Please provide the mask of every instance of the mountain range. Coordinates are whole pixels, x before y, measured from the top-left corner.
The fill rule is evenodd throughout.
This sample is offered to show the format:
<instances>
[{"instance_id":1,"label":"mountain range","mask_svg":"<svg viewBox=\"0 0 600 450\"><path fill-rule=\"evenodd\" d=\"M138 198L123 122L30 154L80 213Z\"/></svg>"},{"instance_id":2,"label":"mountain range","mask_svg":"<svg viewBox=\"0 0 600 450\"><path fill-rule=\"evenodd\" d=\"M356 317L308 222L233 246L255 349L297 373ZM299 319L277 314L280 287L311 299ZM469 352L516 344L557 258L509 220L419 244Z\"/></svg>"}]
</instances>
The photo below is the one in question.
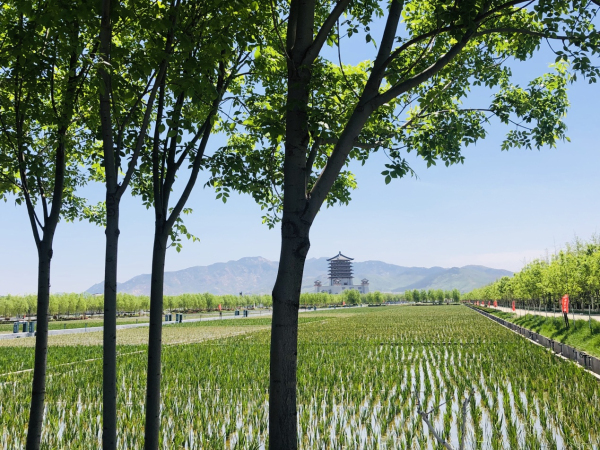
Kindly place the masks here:
<instances>
[{"instance_id":1,"label":"mountain range","mask_svg":"<svg viewBox=\"0 0 600 450\"><path fill-rule=\"evenodd\" d=\"M359 284L362 278L368 278L371 291L396 292L418 289L439 289L450 290L456 288L464 292L486 285L504 276L512 276L512 272L500 269L495 269L477 265L447 268L437 267L426 268L422 267L405 267L378 261L353 262L355 284ZM206 266L197 266L173 272L165 272L164 283L164 295L176 295L186 293L210 292L217 295L230 294L263 294L270 293L276 278L278 263L261 257L246 257L239 260L213 264ZM314 292L314 280L320 280L327 285L327 258L310 258L306 262L301 292ZM137 295L149 295L151 275L144 273L118 285L118 291ZM103 292L103 282L90 287L86 292L94 294Z\"/></svg>"}]
</instances>

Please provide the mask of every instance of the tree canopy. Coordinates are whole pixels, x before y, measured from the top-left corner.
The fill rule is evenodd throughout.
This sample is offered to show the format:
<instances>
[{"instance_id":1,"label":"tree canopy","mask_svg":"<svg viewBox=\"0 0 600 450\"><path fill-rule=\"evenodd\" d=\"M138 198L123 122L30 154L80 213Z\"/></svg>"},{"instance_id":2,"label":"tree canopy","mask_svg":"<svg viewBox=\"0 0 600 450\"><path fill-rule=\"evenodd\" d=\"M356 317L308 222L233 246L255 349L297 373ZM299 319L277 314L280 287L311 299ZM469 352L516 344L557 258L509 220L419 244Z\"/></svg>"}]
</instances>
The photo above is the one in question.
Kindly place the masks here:
<instances>
[{"instance_id":1,"label":"tree canopy","mask_svg":"<svg viewBox=\"0 0 600 450\"><path fill-rule=\"evenodd\" d=\"M364 164L373 152L385 152L389 159L382 172L386 183L414 173L405 156L410 153L418 154L429 166L441 163L447 165L464 162L462 149L485 138L492 126L503 124L508 127L501 148L523 147L540 149L566 139L564 119L568 107L567 86L579 73L595 82L599 71L590 58L598 52L598 36L593 26L595 11L587 1L577 2L392 2L389 13L381 2L341 2L319 2L315 7L315 24L323 24L315 32L314 49L319 43L332 47L331 51L307 55L310 71L306 109L306 196L317 203L316 195L328 206L349 201L357 182L347 168L351 159ZM220 197L226 197L232 188L252 195L265 212L263 220L271 226L279 220L282 208L285 125L288 86L286 82L288 54L284 44L288 38L283 22L290 10L284 5L274 13L278 19L261 47L256 49L251 72L246 78L242 95L233 100L234 109L228 116L230 137L228 145L212 157L213 183ZM556 47L556 58L546 74L534 75L526 85L516 85L511 67L515 62L528 60L546 42ZM360 45L359 38L375 45L373 57L356 65L344 64L341 46ZM373 23L381 24L386 14L388 23L399 21L398 29L375 43ZM348 133L353 134L342 152L339 141Z\"/></svg>"},{"instance_id":2,"label":"tree canopy","mask_svg":"<svg viewBox=\"0 0 600 450\"><path fill-rule=\"evenodd\" d=\"M524 268L512 277L504 277L493 283L470 292L462 298L469 300L520 300L531 301L537 306L544 305L548 307L557 306L562 296L568 293L571 301L576 302L581 308L599 304L600 296L600 239L596 236L586 242L576 239L555 253L529 262Z\"/></svg>"}]
</instances>

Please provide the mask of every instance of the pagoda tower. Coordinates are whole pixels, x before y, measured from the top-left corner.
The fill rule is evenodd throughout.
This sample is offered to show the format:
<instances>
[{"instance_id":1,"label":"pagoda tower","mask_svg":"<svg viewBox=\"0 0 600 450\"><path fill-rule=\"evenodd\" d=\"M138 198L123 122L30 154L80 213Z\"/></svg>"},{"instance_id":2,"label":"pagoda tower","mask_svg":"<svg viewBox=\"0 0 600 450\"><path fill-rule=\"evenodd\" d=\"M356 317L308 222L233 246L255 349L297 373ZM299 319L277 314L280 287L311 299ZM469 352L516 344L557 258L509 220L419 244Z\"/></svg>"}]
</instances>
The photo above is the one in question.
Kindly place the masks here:
<instances>
[{"instance_id":1,"label":"pagoda tower","mask_svg":"<svg viewBox=\"0 0 600 450\"><path fill-rule=\"evenodd\" d=\"M328 259L329 265L329 273L330 285L353 286L353 278L352 263L353 259L344 255L339 252L338 255Z\"/></svg>"},{"instance_id":2,"label":"pagoda tower","mask_svg":"<svg viewBox=\"0 0 600 450\"><path fill-rule=\"evenodd\" d=\"M353 271L352 264L353 258L348 257L339 252L338 255L328 259L329 269L328 275L329 281L329 286L323 286L320 280L314 282L315 292L323 292L333 294L338 294L346 290L353 289L365 294L369 292L369 283L367 279L361 280L361 285L353 285Z\"/></svg>"}]
</instances>

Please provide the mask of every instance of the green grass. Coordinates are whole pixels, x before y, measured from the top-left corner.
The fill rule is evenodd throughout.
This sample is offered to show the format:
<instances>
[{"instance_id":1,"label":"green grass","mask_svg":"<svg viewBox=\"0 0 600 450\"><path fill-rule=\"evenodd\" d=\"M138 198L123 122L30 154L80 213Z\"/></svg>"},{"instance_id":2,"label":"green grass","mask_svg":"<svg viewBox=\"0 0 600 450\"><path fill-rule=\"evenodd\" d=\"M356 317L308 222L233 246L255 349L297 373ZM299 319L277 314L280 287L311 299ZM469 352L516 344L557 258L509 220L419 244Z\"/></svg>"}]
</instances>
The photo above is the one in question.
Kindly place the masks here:
<instances>
[{"instance_id":1,"label":"green grass","mask_svg":"<svg viewBox=\"0 0 600 450\"><path fill-rule=\"evenodd\" d=\"M568 330L562 318L527 314L523 316L518 316L513 313L509 313L495 310L491 308L478 308L498 317L533 331L546 337L571 346L596 357L600 357L600 322L593 320L591 322L591 329L588 320L574 320L569 319L570 327Z\"/></svg>"}]
</instances>

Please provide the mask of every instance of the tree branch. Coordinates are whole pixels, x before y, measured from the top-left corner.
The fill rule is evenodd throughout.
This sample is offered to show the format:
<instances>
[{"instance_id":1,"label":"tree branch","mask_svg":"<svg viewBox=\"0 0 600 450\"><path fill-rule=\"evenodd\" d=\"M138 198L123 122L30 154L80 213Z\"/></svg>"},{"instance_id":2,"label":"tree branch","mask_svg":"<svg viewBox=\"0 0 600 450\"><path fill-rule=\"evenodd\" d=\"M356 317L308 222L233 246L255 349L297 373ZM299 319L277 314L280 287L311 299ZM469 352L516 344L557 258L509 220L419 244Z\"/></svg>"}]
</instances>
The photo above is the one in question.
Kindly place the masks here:
<instances>
[{"instance_id":1,"label":"tree branch","mask_svg":"<svg viewBox=\"0 0 600 450\"><path fill-rule=\"evenodd\" d=\"M111 97L112 99L112 77L107 70L105 66L109 66L112 35L110 9L110 0L102 0L102 11L100 35L100 55L102 59L98 69L102 83L99 99L100 105L100 116L105 172L107 188L110 192L116 192L118 183L117 179L118 173L118 169L116 165L112 134Z\"/></svg>"},{"instance_id":2,"label":"tree branch","mask_svg":"<svg viewBox=\"0 0 600 450\"><path fill-rule=\"evenodd\" d=\"M37 216L31 198L27 182L27 175L23 149L22 151L21 147L18 153L19 171L21 180L22 190L25 200L28 214L36 246L39 251L41 240L38 226L43 232L44 228ZM20 135L19 129L17 132Z\"/></svg>"},{"instance_id":3,"label":"tree branch","mask_svg":"<svg viewBox=\"0 0 600 450\"><path fill-rule=\"evenodd\" d=\"M291 1L288 22L286 41L286 53L291 60L291 52L294 47L296 40L296 35L298 27L299 6L298 1Z\"/></svg>"},{"instance_id":4,"label":"tree branch","mask_svg":"<svg viewBox=\"0 0 600 450\"><path fill-rule=\"evenodd\" d=\"M306 186L305 188L308 192L308 184L314 163L319 149L323 142L323 138L316 138L314 141L308 156L307 159L305 173L305 182Z\"/></svg>"},{"instance_id":5,"label":"tree branch","mask_svg":"<svg viewBox=\"0 0 600 450\"><path fill-rule=\"evenodd\" d=\"M343 77L349 90L350 90L357 99L361 98L360 97L355 91L353 87L349 81L344 70L342 61L341 56L341 41L340 32L339 19L337 22L337 33L338 41L337 46L338 52L338 58L340 70Z\"/></svg>"},{"instance_id":6,"label":"tree branch","mask_svg":"<svg viewBox=\"0 0 600 450\"><path fill-rule=\"evenodd\" d=\"M501 34L505 33L520 34L543 38L546 39L576 41L584 40L589 38L589 36L584 37L580 38L573 36L572 37L561 35L550 35L545 33L527 29L523 28L503 27L495 28L479 31L473 34L473 38L491 34L496 33Z\"/></svg>"},{"instance_id":7,"label":"tree branch","mask_svg":"<svg viewBox=\"0 0 600 450\"><path fill-rule=\"evenodd\" d=\"M48 209L47 200L45 195L45 191L43 187L41 179L38 174L36 178L37 180L38 188L40 192L40 196L42 201L43 212L44 216L44 221L48 221Z\"/></svg>"},{"instance_id":8,"label":"tree branch","mask_svg":"<svg viewBox=\"0 0 600 450\"><path fill-rule=\"evenodd\" d=\"M148 126L152 116L154 102L159 88L162 84L166 75L168 66L169 58L173 50L173 46L175 27L177 22L178 12L180 4L180 0L175 0L172 4L173 11L171 17L171 27L167 36L165 46L165 57L161 62L156 79L155 83L149 97L146 107L146 109L138 137L124 178L118 190L118 197L121 197L123 193L126 189L132 177L136 167L138 158L145 140Z\"/></svg>"},{"instance_id":9,"label":"tree branch","mask_svg":"<svg viewBox=\"0 0 600 450\"><path fill-rule=\"evenodd\" d=\"M122 148L122 143L124 131L127 124L139 106L142 102L143 98L150 92L150 86L152 82L157 74L158 70L152 73L149 78L145 88L140 94L125 117L123 119L121 123L118 128L117 140L116 147L116 152L120 152Z\"/></svg>"},{"instance_id":10,"label":"tree branch","mask_svg":"<svg viewBox=\"0 0 600 450\"><path fill-rule=\"evenodd\" d=\"M295 10L295 14L296 18L293 24L293 46L287 49L296 69L305 64L306 59L306 55L313 42L313 36L315 13L315 0L292 0L290 15L290 20L292 15L292 9Z\"/></svg>"},{"instance_id":11,"label":"tree branch","mask_svg":"<svg viewBox=\"0 0 600 450\"><path fill-rule=\"evenodd\" d=\"M166 155L163 156L162 179L162 197L165 204L168 206L171 189L175 180L175 176L176 172L175 167L175 160L177 145L177 139L179 131L181 112L184 102L185 95L182 91L177 99L173 109L173 118L174 126L168 129L175 132L171 139L170 145ZM165 161L164 156L166 156L166 173L165 170ZM168 136L165 140L165 146L168 139Z\"/></svg>"},{"instance_id":12,"label":"tree branch","mask_svg":"<svg viewBox=\"0 0 600 450\"><path fill-rule=\"evenodd\" d=\"M378 92L386 66L386 62L391 54L396 35L398 24L400 20L403 8L403 0L392 0L388 17L377 56L374 62L372 71L362 96L364 101L365 94L370 97L374 96Z\"/></svg>"},{"instance_id":13,"label":"tree branch","mask_svg":"<svg viewBox=\"0 0 600 450\"><path fill-rule=\"evenodd\" d=\"M399 84L394 86L383 93L378 95L370 101L374 109L390 101L411 89L421 84L436 74L450 63L468 43L475 31L471 29L464 34L461 40L457 43L442 57L428 68L411 78Z\"/></svg>"},{"instance_id":14,"label":"tree branch","mask_svg":"<svg viewBox=\"0 0 600 450\"><path fill-rule=\"evenodd\" d=\"M165 230L171 230L175 222L181 213L190 195L195 184L207 144L212 131L213 119L216 115L223 97L229 86L232 77L225 78L225 67L222 60L219 65L219 76L216 85L217 96L214 100L211 108L203 125L204 130L201 142L195 157L190 176L186 185L178 201L171 212L165 223Z\"/></svg>"},{"instance_id":15,"label":"tree branch","mask_svg":"<svg viewBox=\"0 0 600 450\"><path fill-rule=\"evenodd\" d=\"M383 76L383 71L390 65L393 60L410 47L426 39L433 38L443 33L467 28L467 25L451 25L435 29L409 40L393 51L381 66L380 70L382 71L380 75ZM476 18L476 22L480 23L485 19L497 12L509 7L518 5L518 4L530 2L532 0L513 0L490 10L480 15Z\"/></svg>"},{"instance_id":16,"label":"tree branch","mask_svg":"<svg viewBox=\"0 0 600 450\"><path fill-rule=\"evenodd\" d=\"M325 21L319 30L314 40L308 49L302 61L302 64L307 65L311 65L318 56L329 34L342 14L350 3L350 0L339 0L338 2Z\"/></svg>"},{"instance_id":17,"label":"tree branch","mask_svg":"<svg viewBox=\"0 0 600 450\"><path fill-rule=\"evenodd\" d=\"M270 3L271 14L275 32L278 37L282 50L282 52L286 57L288 59L290 58L288 53L286 47L283 42L277 21L277 18L275 14L275 9L273 4L273 0L271 0Z\"/></svg>"},{"instance_id":18,"label":"tree branch","mask_svg":"<svg viewBox=\"0 0 600 450\"><path fill-rule=\"evenodd\" d=\"M156 118L154 132L152 154L152 168L153 190L155 214L159 213L163 214L163 219L166 214L161 195L162 191L159 173L160 173L159 158L160 136L160 128L162 124L164 108L166 76L164 76L160 82L159 94Z\"/></svg>"},{"instance_id":19,"label":"tree branch","mask_svg":"<svg viewBox=\"0 0 600 450\"><path fill-rule=\"evenodd\" d=\"M365 142L361 142L356 139L355 140L352 148L371 149L379 148L384 146L384 141L378 141L371 143ZM327 139L322 139L322 143L330 144L335 145L340 141L336 138L325 138Z\"/></svg>"}]
</instances>

